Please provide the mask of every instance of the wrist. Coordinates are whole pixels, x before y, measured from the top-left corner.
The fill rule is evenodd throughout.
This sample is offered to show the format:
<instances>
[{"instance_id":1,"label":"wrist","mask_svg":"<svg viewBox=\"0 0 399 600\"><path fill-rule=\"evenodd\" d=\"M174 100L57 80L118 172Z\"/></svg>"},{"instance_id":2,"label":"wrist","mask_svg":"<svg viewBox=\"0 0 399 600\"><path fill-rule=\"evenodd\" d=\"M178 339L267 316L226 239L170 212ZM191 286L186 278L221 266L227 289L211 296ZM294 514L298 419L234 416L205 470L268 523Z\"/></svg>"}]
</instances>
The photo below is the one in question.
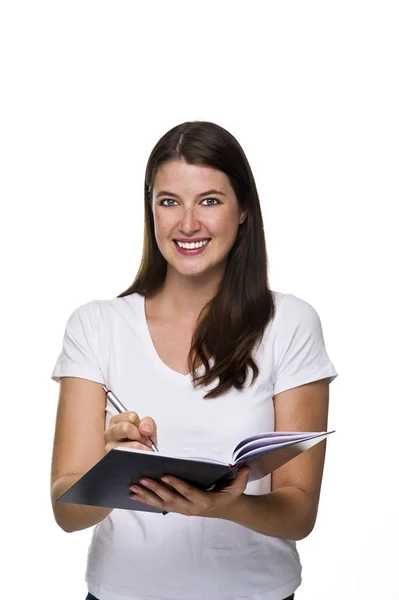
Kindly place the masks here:
<instances>
[{"instance_id":1,"label":"wrist","mask_svg":"<svg viewBox=\"0 0 399 600\"><path fill-rule=\"evenodd\" d=\"M213 517L236 522L238 522L239 517L244 511L248 501L248 495L243 493L238 496L229 504L219 511L219 513Z\"/></svg>"}]
</instances>

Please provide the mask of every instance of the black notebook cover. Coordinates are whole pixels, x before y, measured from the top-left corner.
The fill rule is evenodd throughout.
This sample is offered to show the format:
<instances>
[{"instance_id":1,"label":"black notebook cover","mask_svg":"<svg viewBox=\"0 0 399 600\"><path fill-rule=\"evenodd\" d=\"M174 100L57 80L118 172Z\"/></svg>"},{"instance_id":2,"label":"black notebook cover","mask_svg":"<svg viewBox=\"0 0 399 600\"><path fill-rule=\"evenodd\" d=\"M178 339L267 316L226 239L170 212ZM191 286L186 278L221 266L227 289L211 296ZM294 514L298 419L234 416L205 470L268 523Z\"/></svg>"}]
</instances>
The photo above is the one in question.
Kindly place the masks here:
<instances>
[{"instance_id":1,"label":"black notebook cover","mask_svg":"<svg viewBox=\"0 0 399 600\"><path fill-rule=\"evenodd\" d=\"M130 499L131 492L129 486L139 483L139 479L145 477L159 480L163 475L172 474L202 489L209 489L216 481L228 483L229 478L233 477L237 469L226 465L210 463L202 463L195 460L167 457L151 452L144 452L139 454L114 448L110 451L84 475L59 497L56 501L77 504L145 511L158 513L163 512L152 506Z\"/></svg>"}]
</instances>

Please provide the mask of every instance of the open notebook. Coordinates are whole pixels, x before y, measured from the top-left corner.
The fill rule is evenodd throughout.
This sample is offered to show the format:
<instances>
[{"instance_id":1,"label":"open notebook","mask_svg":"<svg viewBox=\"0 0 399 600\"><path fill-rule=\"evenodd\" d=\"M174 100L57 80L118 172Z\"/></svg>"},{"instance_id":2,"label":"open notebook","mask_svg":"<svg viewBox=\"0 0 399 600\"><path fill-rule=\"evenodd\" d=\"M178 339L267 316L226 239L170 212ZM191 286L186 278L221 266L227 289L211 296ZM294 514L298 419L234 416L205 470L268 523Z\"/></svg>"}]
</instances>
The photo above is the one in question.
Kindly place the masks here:
<instances>
[{"instance_id":1,"label":"open notebook","mask_svg":"<svg viewBox=\"0 0 399 600\"><path fill-rule=\"evenodd\" d=\"M159 480L165 474L174 475L204 490L214 491L228 484L235 476L240 466L250 465L249 482L262 478L316 444L327 438L333 431L329 432L270 432L260 433L246 438L237 444L232 453L231 463L222 462L211 457L177 456L149 451L123 447L114 448L110 451L55 501L59 502L154 512L162 512L158 509L130 498L130 485L138 484L140 478L147 477Z\"/></svg>"}]
</instances>

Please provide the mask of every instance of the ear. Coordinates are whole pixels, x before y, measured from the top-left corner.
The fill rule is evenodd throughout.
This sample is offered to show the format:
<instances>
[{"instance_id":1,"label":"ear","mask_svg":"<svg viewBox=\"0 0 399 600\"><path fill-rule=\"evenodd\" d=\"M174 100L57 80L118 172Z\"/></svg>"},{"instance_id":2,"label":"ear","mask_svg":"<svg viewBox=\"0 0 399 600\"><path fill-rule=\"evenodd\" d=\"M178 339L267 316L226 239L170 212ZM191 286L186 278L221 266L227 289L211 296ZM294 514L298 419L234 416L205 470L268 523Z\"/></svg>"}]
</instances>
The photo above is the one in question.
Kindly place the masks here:
<instances>
[{"instance_id":1,"label":"ear","mask_svg":"<svg viewBox=\"0 0 399 600\"><path fill-rule=\"evenodd\" d=\"M240 225L244 222L247 217L248 212L247 210L243 210L240 217L239 223Z\"/></svg>"}]
</instances>

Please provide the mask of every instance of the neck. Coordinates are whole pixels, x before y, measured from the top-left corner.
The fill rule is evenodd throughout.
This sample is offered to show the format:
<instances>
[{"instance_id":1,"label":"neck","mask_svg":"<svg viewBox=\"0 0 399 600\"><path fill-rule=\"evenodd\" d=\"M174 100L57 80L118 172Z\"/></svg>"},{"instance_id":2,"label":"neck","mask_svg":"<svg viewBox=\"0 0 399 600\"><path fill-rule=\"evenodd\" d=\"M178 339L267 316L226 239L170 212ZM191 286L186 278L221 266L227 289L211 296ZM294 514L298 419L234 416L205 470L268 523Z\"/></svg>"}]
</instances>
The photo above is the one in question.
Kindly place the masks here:
<instances>
[{"instance_id":1,"label":"neck","mask_svg":"<svg viewBox=\"0 0 399 600\"><path fill-rule=\"evenodd\" d=\"M205 285L186 277L182 278L178 281L171 277L166 277L164 284L151 298L154 310L160 318L176 323L191 325L195 324L203 307L215 296L219 284L219 280L210 281Z\"/></svg>"}]
</instances>

